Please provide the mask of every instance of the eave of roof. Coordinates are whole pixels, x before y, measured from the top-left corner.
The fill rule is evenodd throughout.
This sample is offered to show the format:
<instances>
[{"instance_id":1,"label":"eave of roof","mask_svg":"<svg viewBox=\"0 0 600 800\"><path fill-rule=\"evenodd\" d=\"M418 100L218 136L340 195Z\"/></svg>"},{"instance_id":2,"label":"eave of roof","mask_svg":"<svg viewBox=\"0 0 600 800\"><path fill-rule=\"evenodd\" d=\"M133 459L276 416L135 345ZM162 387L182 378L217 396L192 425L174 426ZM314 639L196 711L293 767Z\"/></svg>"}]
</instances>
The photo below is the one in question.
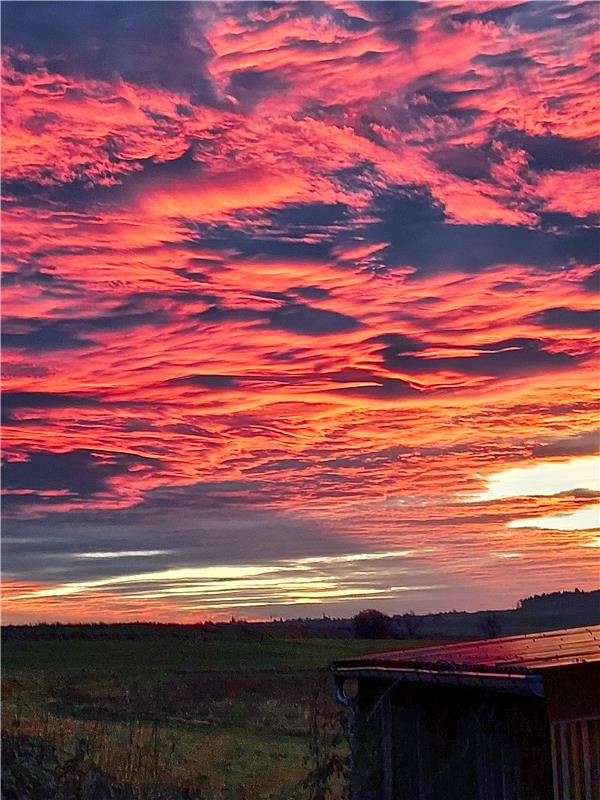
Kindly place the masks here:
<instances>
[{"instance_id":1,"label":"eave of roof","mask_svg":"<svg viewBox=\"0 0 600 800\"><path fill-rule=\"evenodd\" d=\"M503 673L469 671L452 671L417 669L377 666L353 667L334 666L334 672L339 691L343 691L342 686L344 681L349 678L365 678L391 681L395 683L408 683L490 690L503 693L544 696L543 680L541 674Z\"/></svg>"}]
</instances>

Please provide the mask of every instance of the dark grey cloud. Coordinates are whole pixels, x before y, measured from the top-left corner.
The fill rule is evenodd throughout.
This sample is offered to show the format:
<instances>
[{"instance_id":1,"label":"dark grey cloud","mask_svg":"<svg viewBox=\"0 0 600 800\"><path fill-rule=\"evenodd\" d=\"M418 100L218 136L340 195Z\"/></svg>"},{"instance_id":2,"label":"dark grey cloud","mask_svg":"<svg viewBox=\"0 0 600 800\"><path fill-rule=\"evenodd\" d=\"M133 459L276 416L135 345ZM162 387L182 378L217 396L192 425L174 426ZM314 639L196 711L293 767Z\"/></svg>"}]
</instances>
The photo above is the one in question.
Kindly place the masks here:
<instances>
[{"instance_id":1,"label":"dark grey cloud","mask_svg":"<svg viewBox=\"0 0 600 800\"><path fill-rule=\"evenodd\" d=\"M297 287L292 287L288 290L290 294L296 295L308 300L318 300L327 298L330 294L329 290L316 286L299 286Z\"/></svg>"},{"instance_id":2,"label":"dark grey cloud","mask_svg":"<svg viewBox=\"0 0 600 800\"><path fill-rule=\"evenodd\" d=\"M497 291L511 293L524 288L523 282L518 281L503 281L494 285L494 290Z\"/></svg>"},{"instance_id":3,"label":"dark grey cloud","mask_svg":"<svg viewBox=\"0 0 600 800\"><path fill-rule=\"evenodd\" d=\"M402 445L394 445L380 450L349 456L339 457L325 460L321 462L326 468L353 469L378 469L385 465L389 465L397 461L402 456L414 452L413 448Z\"/></svg>"},{"instance_id":4,"label":"dark grey cloud","mask_svg":"<svg viewBox=\"0 0 600 800\"><path fill-rule=\"evenodd\" d=\"M431 273L456 270L469 272L505 264L521 264L549 269L567 265L572 261L591 265L597 260L599 239L597 231L584 227L579 227L565 234L502 224L450 224L445 221L444 210L426 193L416 187L400 187L395 191L384 194L377 198L374 205L374 212L380 219L365 230L365 234L370 238L390 243L385 254L388 260L411 265L422 271Z\"/></svg>"},{"instance_id":5,"label":"dark grey cloud","mask_svg":"<svg viewBox=\"0 0 600 800\"><path fill-rule=\"evenodd\" d=\"M260 310L251 308L228 308L214 304L204 311L199 313L197 316L200 321L210 323L223 323L229 321L260 321L264 320L264 315Z\"/></svg>"},{"instance_id":6,"label":"dark grey cloud","mask_svg":"<svg viewBox=\"0 0 600 800\"><path fill-rule=\"evenodd\" d=\"M61 2L4 2L2 6L2 36L4 45L24 49L27 53L44 56L51 70L70 75L90 77L101 80L113 80L119 77L131 82L189 93L195 101L215 105L218 101L206 66L212 50L199 29L195 3L177 2L72 2L67 5Z\"/></svg>"},{"instance_id":7,"label":"dark grey cloud","mask_svg":"<svg viewBox=\"0 0 600 800\"><path fill-rule=\"evenodd\" d=\"M417 394L418 390L404 380L392 378L386 378L366 370L350 368L336 373L321 373L320 377L326 384L326 390L366 397L394 398ZM195 387L208 390L215 389L223 390L234 389L247 383L272 383L292 385L302 383L307 377L299 374L288 375L283 373L275 375L248 374L242 375L191 375L169 380L168 385ZM290 459L276 462L281 465L291 463ZM355 387L351 384L362 383L369 385ZM255 470L260 473L262 467ZM246 471L253 472L254 468Z\"/></svg>"},{"instance_id":8,"label":"dark grey cloud","mask_svg":"<svg viewBox=\"0 0 600 800\"><path fill-rule=\"evenodd\" d=\"M517 49L495 54L479 54L472 59L472 62L477 65L481 64L495 69L518 68L526 68L535 66L537 63L535 59L530 56L525 55L522 49Z\"/></svg>"},{"instance_id":9,"label":"dark grey cloud","mask_svg":"<svg viewBox=\"0 0 600 800\"><path fill-rule=\"evenodd\" d=\"M379 344L380 343L385 345L384 352L388 352L388 349L399 354L406 354L423 351L426 345L421 341L413 337L395 333L388 333L373 338L369 341Z\"/></svg>"},{"instance_id":10,"label":"dark grey cloud","mask_svg":"<svg viewBox=\"0 0 600 800\"><path fill-rule=\"evenodd\" d=\"M97 397L68 393L51 392L5 391L2 396L2 424L9 425L15 423L15 414L20 411L27 410L43 411L48 409L69 408L97 408L102 406L102 401Z\"/></svg>"},{"instance_id":11,"label":"dark grey cloud","mask_svg":"<svg viewBox=\"0 0 600 800\"><path fill-rule=\"evenodd\" d=\"M372 161L363 158L358 160L353 166L345 167L338 169L333 172L333 176L349 189L355 192L363 190L372 191L374 185L382 181L383 177L377 167Z\"/></svg>"},{"instance_id":12,"label":"dark grey cloud","mask_svg":"<svg viewBox=\"0 0 600 800\"><path fill-rule=\"evenodd\" d=\"M600 311L596 310L578 310L566 307L554 307L540 312L532 316L532 320L541 325L548 327L574 329L583 329L594 330L598 329L600 321Z\"/></svg>"},{"instance_id":13,"label":"dark grey cloud","mask_svg":"<svg viewBox=\"0 0 600 800\"><path fill-rule=\"evenodd\" d=\"M428 191L417 185L407 185L394 188L382 193L375 198L373 205L374 213L378 215L380 222L375 224L376 230L378 225L395 224L398 228L405 227L419 228L435 224L443 224L446 218L444 209L440 203L436 202Z\"/></svg>"},{"instance_id":14,"label":"dark grey cloud","mask_svg":"<svg viewBox=\"0 0 600 800\"><path fill-rule=\"evenodd\" d=\"M600 293L600 269L596 269L589 274L582 282L582 286L587 292L594 293Z\"/></svg>"},{"instance_id":15,"label":"dark grey cloud","mask_svg":"<svg viewBox=\"0 0 600 800\"><path fill-rule=\"evenodd\" d=\"M168 315L161 307L165 305L176 304L184 304L202 302L206 302L206 293L197 290L176 288L172 290L158 291L142 291L129 294L119 306L115 314L122 317L131 318L133 327L137 325L136 320L142 314L141 321L143 325L146 321L163 323L169 319ZM108 315L107 319L111 320L111 315Z\"/></svg>"},{"instance_id":16,"label":"dark grey cloud","mask_svg":"<svg viewBox=\"0 0 600 800\"><path fill-rule=\"evenodd\" d=\"M286 303L291 301L291 297L288 293L276 291L261 290L252 292L252 297L259 297L263 299L270 299L275 300L281 303Z\"/></svg>"},{"instance_id":17,"label":"dark grey cloud","mask_svg":"<svg viewBox=\"0 0 600 800\"><path fill-rule=\"evenodd\" d=\"M578 139L549 135L535 137L526 137L523 142L525 148L529 154L531 166L537 170L567 170L582 167L595 167L598 163L600 137L591 137L587 139Z\"/></svg>"},{"instance_id":18,"label":"dark grey cloud","mask_svg":"<svg viewBox=\"0 0 600 800\"><path fill-rule=\"evenodd\" d=\"M361 323L354 317L338 312L298 303L290 303L268 312L266 316L272 327L296 333L314 336L318 336L345 332L354 330L361 327Z\"/></svg>"},{"instance_id":19,"label":"dark grey cloud","mask_svg":"<svg viewBox=\"0 0 600 800\"><path fill-rule=\"evenodd\" d=\"M540 211L539 216L541 229L562 235L569 235L586 229L597 228L600 221L600 215L593 213L587 214L583 216L575 216L569 213L560 211Z\"/></svg>"},{"instance_id":20,"label":"dark grey cloud","mask_svg":"<svg viewBox=\"0 0 600 800\"><path fill-rule=\"evenodd\" d=\"M261 21L261 30L267 30L278 25L283 21L307 18L313 20L322 20L326 22L332 19L341 26L352 31L365 31L370 29L373 25L360 16L354 16L351 9L345 10L338 9L317 0L308 0L298 3L283 4L278 0L248 0L242 3L232 2L223 5L228 10L234 10L237 18L249 23L250 28L255 25L258 17ZM321 42L308 42L309 46L316 48L320 47Z\"/></svg>"},{"instance_id":21,"label":"dark grey cloud","mask_svg":"<svg viewBox=\"0 0 600 800\"><path fill-rule=\"evenodd\" d=\"M406 0L402 2L388 2L377 0L368 0L364 2L360 2L360 6L379 29L380 34L390 40L397 42L409 50L416 42L418 38L418 32L414 26L414 20L423 4L412 0ZM366 56L378 54L367 52Z\"/></svg>"},{"instance_id":22,"label":"dark grey cloud","mask_svg":"<svg viewBox=\"0 0 600 800\"><path fill-rule=\"evenodd\" d=\"M203 321L211 323L224 323L231 320L238 321L255 321L264 323L278 329L311 336L321 336L350 331L361 327L360 321L351 316L338 312L320 308L297 302L286 302L276 308L268 310L262 310L254 308L226 308L216 305L209 308L199 314L198 318Z\"/></svg>"},{"instance_id":23,"label":"dark grey cloud","mask_svg":"<svg viewBox=\"0 0 600 800\"><path fill-rule=\"evenodd\" d=\"M41 295L62 300L65 296L78 294L81 285L76 281L62 276L53 271L53 266L40 268L37 255L32 259L32 263L25 263L11 264L8 255L4 260L5 272L2 278L2 283L5 288L17 286L26 291L32 286L38 287ZM15 271L8 271L12 267Z\"/></svg>"},{"instance_id":24,"label":"dark grey cloud","mask_svg":"<svg viewBox=\"0 0 600 800\"><path fill-rule=\"evenodd\" d=\"M94 345L93 340L78 336L75 331L58 323L37 323L29 322L30 330L24 332L18 331L14 332L4 329L1 335L2 348L10 349L43 352L50 351L56 351L77 349L90 347Z\"/></svg>"},{"instance_id":25,"label":"dark grey cloud","mask_svg":"<svg viewBox=\"0 0 600 800\"><path fill-rule=\"evenodd\" d=\"M372 376L370 380L371 384L367 386L356 387L352 386L342 386L336 390L343 394L359 397L374 399L389 400L416 395L420 392L413 387L406 381L399 379L386 378L379 376Z\"/></svg>"},{"instance_id":26,"label":"dark grey cloud","mask_svg":"<svg viewBox=\"0 0 600 800\"><path fill-rule=\"evenodd\" d=\"M484 345L474 345L468 349L479 351L476 355L459 353L455 356L431 357L409 353L403 348L394 344L384 347L381 351L383 362L388 369L415 375L446 370L463 374L499 377L525 375L569 368L578 364L578 359L566 353L558 353L545 350L542 342L536 339L517 338Z\"/></svg>"},{"instance_id":27,"label":"dark grey cloud","mask_svg":"<svg viewBox=\"0 0 600 800\"><path fill-rule=\"evenodd\" d=\"M499 140L522 148L527 154L530 167L537 171L556 170L568 170L585 167L594 167L598 162L600 137L591 137L584 139L578 139L549 134L537 136L527 135L520 131L511 131L498 136Z\"/></svg>"},{"instance_id":28,"label":"dark grey cloud","mask_svg":"<svg viewBox=\"0 0 600 800\"><path fill-rule=\"evenodd\" d=\"M89 180L76 178L62 183L42 184L34 180L20 179L7 180L3 182L3 188L6 194L8 204L15 203L21 206L33 208L44 207L58 203L63 204L73 211L87 209L91 204L103 202L107 203L115 198L119 188L114 186L91 185Z\"/></svg>"},{"instance_id":29,"label":"dark grey cloud","mask_svg":"<svg viewBox=\"0 0 600 800\"><path fill-rule=\"evenodd\" d=\"M311 203L288 204L280 209L274 210L271 215L271 221L274 226L282 225L286 226L286 231L290 228L307 228L311 229L320 228L347 221L348 215L348 210L345 204L341 203L311 202Z\"/></svg>"},{"instance_id":30,"label":"dark grey cloud","mask_svg":"<svg viewBox=\"0 0 600 800\"><path fill-rule=\"evenodd\" d=\"M444 90L435 85L426 84L420 87L406 97L406 106L398 111L398 117L397 121L400 125L412 127L411 123L427 117L435 118L440 117L447 117L451 119L458 125L471 125L483 112L474 105L470 106L465 105L465 99L471 99L475 102L480 92L479 88L454 91Z\"/></svg>"},{"instance_id":31,"label":"dark grey cloud","mask_svg":"<svg viewBox=\"0 0 600 800\"><path fill-rule=\"evenodd\" d=\"M433 151L430 155L431 160L442 170L470 180L489 180L493 161L484 148L464 145L457 145Z\"/></svg>"},{"instance_id":32,"label":"dark grey cloud","mask_svg":"<svg viewBox=\"0 0 600 800\"><path fill-rule=\"evenodd\" d=\"M310 230L289 228L285 230L282 226L262 225L256 228L248 221L245 230L227 225L208 225L200 223L191 223L190 228L198 233L198 241L188 241L180 246L192 251L199 249L205 251L209 249L218 253L223 251L234 252L241 256L262 256L292 260L305 260L309 258L325 259L330 253L330 245L325 241L304 241L307 233L315 233L314 229ZM326 232L324 225L320 232Z\"/></svg>"},{"instance_id":33,"label":"dark grey cloud","mask_svg":"<svg viewBox=\"0 0 600 800\"><path fill-rule=\"evenodd\" d=\"M525 32L537 32L552 28L558 28L567 27L583 23L594 24L594 2L585 2L574 4L549 0L548 2L515 2L497 6L486 11L475 9L451 14L446 21L451 25L458 23L467 23L477 20L485 22L490 21L507 28L515 27Z\"/></svg>"},{"instance_id":34,"label":"dark grey cloud","mask_svg":"<svg viewBox=\"0 0 600 800\"><path fill-rule=\"evenodd\" d=\"M210 159L210 145L202 146L196 141L181 156L165 161L158 161L153 157L135 158L138 169L120 174L118 183L107 186L97 183L91 183L88 177L77 177L67 181L50 183L22 179L5 181L3 185L8 198L20 206L33 207L54 207L58 204L63 205L73 212L105 210L109 208L120 208L135 201L137 196L157 184L179 179L189 179L192 174L202 180L205 161ZM132 160L128 154L121 158L121 145L110 133L98 148L115 164L123 160L130 170ZM76 247L55 247L37 251L31 255L44 256L59 256L62 252L71 253L95 252L94 248Z\"/></svg>"},{"instance_id":35,"label":"dark grey cloud","mask_svg":"<svg viewBox=\"0 0 600 800\"><path fill-rule=\"evenodd\" d=\"M367 370L349 368L326 376L332 382L334 391L353 396L377 399L392 399L416 395L420 392L412 386L405 380L380 376L372 373ZM362 383L367 384L362 386L347 385L348 384Z\"/></svg>"},{"instance_id":36,"label":"dark grey cloud","mask_svg":"<svg viewBox=\"0 0 600 800\"><path fill-rule=\"evenodd\" d=\"M164 310L144 312L135 312L132 307L128 309L124 305L121 312L101 316L84 318L61 323L75 328L78 332L91 333L109 331L122 331L134 329L141 326L155 326L164 324L171 319Z\"/></svg>"},{"instance_id":37,"label":"dark grey cloud","mask_svg":"<svg viewBox=\"0 0 600 800\"><path fill-rule=\"evenodd\" d=\"M94 579L168 568L208 566L218 564L231 565L298 557L357 551L357 544L323 533L313 519L305 519L297 512L291 517L260 506L260 481L253 477L252 481L216 481L175 488L160 488L148 492L142 501L126 509L71 510L68 515L50 509L39 519L10 518L7 514L3 526L2 549L4 574L23 578L58 581ZM147 557L80 559L74 555L84 552L139 551L158 550L166 553Z\"/></svg>"},{"instance_id":38,"label":"dark grey cloud","mask_svg":"<svg viewBox=\"0 0 600 800\"><path fill-rule=\"evenodd\" d=\"M212 374L214 375L193 375L169 380L168 383L172 385L183 386L192 386L209 389L224 389L235 388L238 382L236 378L232 376Z\"/></svg>"},{"instance_id":39,"label":"dark grey cloud","mask_svg":"<svg viewBox=\"0 0 600 800\"><path fill-rule=\"evenodd\" d=\"M133 303L129 306L124 306L115 313L93 317L83 317L75 319L62 319L46 322L33 319L23 320L12 318L5 320L2 336L2 346L8 349L12 349L43 352L88 348L97 345L92 334L97 333L132 330L140 326L163 326L170 318L164 311L136 312ZM23 331L23 327L30 330Z\"/></svg>"},{"instance_id":40,"label":"dark grey cloud","mask_svg":"<svg viewBox=\"0 0 600 800\"><path fill-rule=\"evenodd\" d=\"M190 250L214 250L216 254L225 251L233 256L250 257L257 256L290 260L318 259L323 260L331 257L331 244L341 232L350 228L352 221L350 210L342 203L313 202L288 204L279 209L265 210L258 216L241 211L235 214L241 224L235 225L207 223L199 221L188 221L187 226L196 237L187 241L183 246Z\"/></svg>"},{"instance_id":41,"label":"dark grey cloud","mask_svg":"<svg viewBox=\"0 0 600 800\"><path fill-rule=\"evenodd\" d=\"M5 391L2 396L3 409L36 408L43 409L97 407L103 404L97 396L85 395L71 393L49 392L15 391Z\"/></svg>"},{"instance_id":42,"label":"dark grey cloud","mask_svg":"<svg viewBox=\"0 0 600 800\"><path fill-rule=\"evenodd\" d=\"M540 444L535 445L532 449L532 455L536 457L561 457L595 455L600 452L600 429L595 429L572 435L559 438L552 439Z\"/></svg>"},{"instance_id":43,"label":"dark grey cloud","mask_svg":"<svg viewBox=\"0 0 600 800\"><path fill-rule=\"evenodd\" d=\"M387 2L384 0L361 0L359 6L366 12L369 17L378 22L390 23L407 22L413 19L418 12L423 7L423 3L409 0L405 2Z\"/></svg>"},{"instance_id":44,"label":"dark grey cloud","mask_svg":"<svg viewBox=\"0 0 600 800\"><path fill-rule=\"evenodd\" d=\"M285 92L289 86L289 82L282 76L278 70L262 70L248 69L235 72L231 78L227 93L236 98L243 110L247 112L251 111L257 103L276 92Z\"/></svg>"},{"instance_id":45,"label":"dark grey cloud","mask_svg":"<svg viewBox=\"0 0 600 800\"><path fill-rule=\"evenodd\" d=\"M283 459L279 459L267 462L244 470L245 474L251 475L254 474L268 473L273 471L302 470L314 467L314 463L308 460L295 458L287 458Z\"/></svg>"},{"instance_id":46,"label":"dark grey cloud","mask_svg":"<svg viewBox=\"0 0 600 800\"><path fill-rule=\"evenodd\" d=\"M501 143L525 151L529 167L537 172L553 170L570 170L595 166L598 162L598 153L599 137L592 137L585 139L577 139L553 135L530 136L519 130L510 130L491 137L489 141L477 147L458 145L440 148L431 152L429 157L440 169L467 179L493 181L491 170L494 164L500 163L503 155L493 147L495 143ZM548 220L553 216L557 218L571 216L549 213Z\"/></svg>"},{"instance_id":47,"label":"dark grey cloud","mask_svg":"<svg viewBox=\"0 0 600 800\"><path fill-rule=\"evenodd\" d=\"M192 282L204 284L209 280L209 276L208 272L201 272L194 269L179 268L173 271L180 276ZM217 299L216 295L212 295L212 299L207 302L215 303ZM213 265L206 260L202 260L202 263L209 267ZM190 259L190 262L200 262L200 260ZM208 295L202 293L201 297L204 298Z\"/></svg>"},{"instance_id":48,"label":"dark grey cloud","mask_svg":"<svg viewBox=\"0 0 600 800\"><path fill-rule=\"evenodd\" d=\"M33 492L58 491L66 490L83 498L89 498L108 489L108 479L127 472L131 466L142 464L157 465L155 460L124 453L109 453L102 455L98 452L85 449L78 449L62 453L39 451L25 452L26 460L13 461L5 460L2 468L3 486L5 490L29 490ZM27 495L8 495L13 505L21 503L29 505L31 498Z\"/></svg>"}]
</instances>

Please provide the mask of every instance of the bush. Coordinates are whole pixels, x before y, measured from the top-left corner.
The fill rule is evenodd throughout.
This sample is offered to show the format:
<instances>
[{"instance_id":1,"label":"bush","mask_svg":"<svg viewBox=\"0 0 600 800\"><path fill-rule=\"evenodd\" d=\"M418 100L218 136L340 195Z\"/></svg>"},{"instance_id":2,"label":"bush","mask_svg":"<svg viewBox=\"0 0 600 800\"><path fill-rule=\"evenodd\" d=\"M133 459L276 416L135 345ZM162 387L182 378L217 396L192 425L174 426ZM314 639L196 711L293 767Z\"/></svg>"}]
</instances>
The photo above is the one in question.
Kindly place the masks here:
<instances>
[{"instance_id":1,"label":"bush","mask_svg":"<svg viewBox=\"0 0 600 800\"><path fill-rule=\"evenodd\" d=\"M390 617L375 609L369 609L359 612L353 619L353 628L356 637L366 639L383 639L392 636L393 621Z\"/></svg>"},{"instance_id":2,"label":"bush","mask_svg":"<svg viewBox=\"0 0 600 800\"><path fill-rule=\"evenodd\" d=\"M136 794L129 786L118 786L104 773L95 768L88 758L88 742L84 739L79 740L72 755L60 754L53 745L38 737L2 732L2 769L1 792L2 800L136 800ZM146 796L147 800L203 800L195 792L185 789L164 790L159 789Z\"/></svg>"},{"instance_id":3,"label":"bush","mask_svg":"<svg viewBox=\"0 0 600 800\"><path fill-rule=\"evenodd\" d=\"M2 800L62 800L89 799L133 800L133 794L126 790L121 790L111 785L106 776L84 764L86 751L85 739L79 742L75 752L70 758L60 759L54 747L49 743L39 738L21 735L18 736L2 733Z\"/></svg>"}]
</instances>

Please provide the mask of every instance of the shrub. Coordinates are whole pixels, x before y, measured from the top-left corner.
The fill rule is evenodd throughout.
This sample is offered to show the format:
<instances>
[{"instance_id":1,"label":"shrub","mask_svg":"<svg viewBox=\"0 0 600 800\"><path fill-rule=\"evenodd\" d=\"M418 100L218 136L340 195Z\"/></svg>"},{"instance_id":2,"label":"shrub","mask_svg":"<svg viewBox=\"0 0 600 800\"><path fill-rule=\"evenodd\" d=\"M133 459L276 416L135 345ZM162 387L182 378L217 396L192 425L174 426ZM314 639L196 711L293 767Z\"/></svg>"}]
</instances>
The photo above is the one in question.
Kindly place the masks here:
<instances>
[{"instance_id":1,"label":"shrub","mask_svg":"<svg viewBox=\"0 0 600 800\"><path fill-rule=\"evenodd\" d=\"M353 628L356 637L366 639L381 639L386 638L392 635L392 627L393 623L390 617L375 609L369 609L359 612L353 619Z\"/></svg>"}]
</instances>

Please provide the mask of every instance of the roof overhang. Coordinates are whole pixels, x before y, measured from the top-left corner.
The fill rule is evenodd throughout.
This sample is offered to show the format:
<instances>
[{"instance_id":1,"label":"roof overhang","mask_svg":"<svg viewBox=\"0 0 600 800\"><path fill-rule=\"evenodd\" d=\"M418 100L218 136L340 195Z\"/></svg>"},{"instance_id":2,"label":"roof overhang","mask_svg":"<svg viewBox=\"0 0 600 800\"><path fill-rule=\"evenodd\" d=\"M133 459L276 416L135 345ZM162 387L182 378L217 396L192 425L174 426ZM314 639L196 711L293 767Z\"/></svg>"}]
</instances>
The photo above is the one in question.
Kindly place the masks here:
<instances>
[{"instance_id":1,"label":"roof overhang","mask_svg":"<svg viewBox=\"0 0 600 800\"><path fill-rule=\"evenodd\" d=\"M370 679L383 680L395 683L410 683L485 690L494 692L543 697L544 691L542 675L534 673L519 673L484 671L440 670L395 666L357 665L345 666L341 663L335 663L332 667L338 691L338 699L344 701L343 684L347 679Z\"/></svg>"}]
</instances>

